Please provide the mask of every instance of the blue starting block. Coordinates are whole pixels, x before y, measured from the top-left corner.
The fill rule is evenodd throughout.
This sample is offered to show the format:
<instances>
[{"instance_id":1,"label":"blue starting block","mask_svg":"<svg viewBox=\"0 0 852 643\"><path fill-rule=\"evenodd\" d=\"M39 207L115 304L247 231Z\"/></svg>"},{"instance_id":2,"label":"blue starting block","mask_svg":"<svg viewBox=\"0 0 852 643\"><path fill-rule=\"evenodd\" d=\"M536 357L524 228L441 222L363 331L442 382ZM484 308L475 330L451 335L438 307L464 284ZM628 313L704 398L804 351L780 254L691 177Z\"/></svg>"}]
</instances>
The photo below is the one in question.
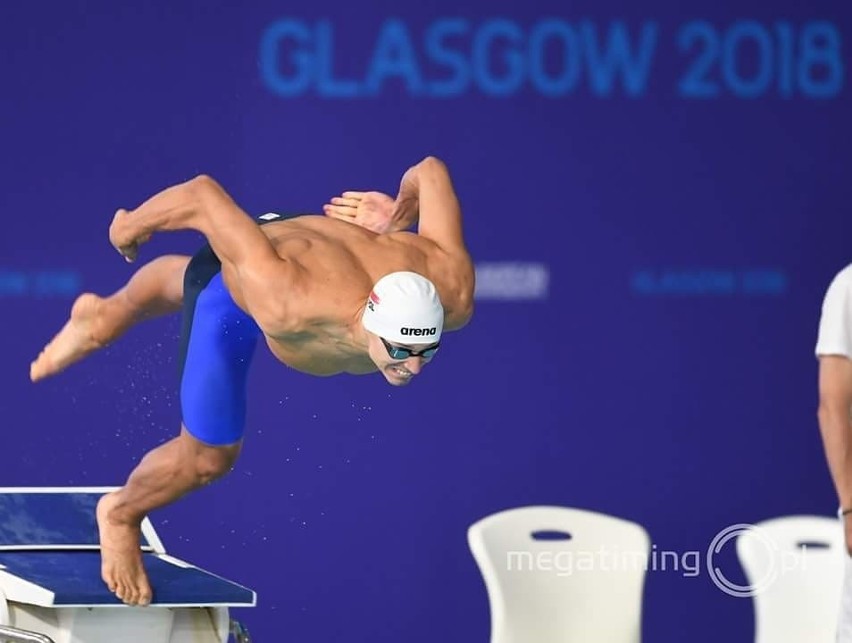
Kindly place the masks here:
<instances>
[{"instance_id":1,"label":"blue starting block","mask_svg":"<svg viewBox=\"0 0 852 643\"><path fill-rule=\"evenodd\" d=\"M256 593L168 555L151 522L146 518L142 525L140 548L154 594L152 603L145 607L126 606L107 589L101 578L99 544L95 510L99 497L115 488L0 488L0 640L41 643L226 643L233 626L239 642L249 640L243 629L229 618L229 608L256 606Z\"/></svg>"}]
</instances>

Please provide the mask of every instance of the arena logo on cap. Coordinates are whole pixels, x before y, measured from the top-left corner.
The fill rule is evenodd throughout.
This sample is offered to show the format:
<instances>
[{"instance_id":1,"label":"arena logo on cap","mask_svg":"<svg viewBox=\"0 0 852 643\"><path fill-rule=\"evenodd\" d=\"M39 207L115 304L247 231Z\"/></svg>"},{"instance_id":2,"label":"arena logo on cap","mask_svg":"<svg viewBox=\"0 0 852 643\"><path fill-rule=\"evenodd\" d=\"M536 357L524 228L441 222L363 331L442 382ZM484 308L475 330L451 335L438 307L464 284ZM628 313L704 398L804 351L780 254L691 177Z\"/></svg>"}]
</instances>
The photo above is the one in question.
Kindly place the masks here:
<instances>
[{"instance_id":1,"label":"arena logo on cap","mask_svg":"<svg viewBox=\"0 0 852 643\"><path fill-rule=\"evenodd\" d=\"M437 334L437 327L424 328L420 328L402 327L399 332L404 336L433 336Z\"/></svg>"}]
</instances>

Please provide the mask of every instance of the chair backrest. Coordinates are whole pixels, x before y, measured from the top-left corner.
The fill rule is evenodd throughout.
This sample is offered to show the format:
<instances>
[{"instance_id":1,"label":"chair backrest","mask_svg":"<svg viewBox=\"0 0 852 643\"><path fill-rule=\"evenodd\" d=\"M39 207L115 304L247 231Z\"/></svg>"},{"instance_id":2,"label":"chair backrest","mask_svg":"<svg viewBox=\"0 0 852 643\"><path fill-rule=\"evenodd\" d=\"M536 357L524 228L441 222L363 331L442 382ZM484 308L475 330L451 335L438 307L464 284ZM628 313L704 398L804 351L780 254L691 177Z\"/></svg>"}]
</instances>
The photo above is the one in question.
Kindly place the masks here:
<instances>
[{"instance_id":1,"label":"chair backrest","mask_svg":"<svg viewBox=\"0 0 852 643\"><path fill-rule=\"evenodd\" d=\"M843 529L837 518L818 516L788 516L768 520L754 525L755 529L742 532L737 539L737 554L753 592L755 615L755 643L834 643L840 605L845 561L845 549Z\"/></svg>"},{"instance_id":2,"label":"chair backrest","mask_svg":"<svg viewBox=\"0 0 852 643\"><path fill-rule=\"evenodd\" d=\"M580 509L546 506L532 506L512 509L491 515L471 525L468 531L468 543L485 582L491 613L491 643L639 643L641 636L642 593L651 541L642 526L615 517Z\"/></svg>"}]
</instances>

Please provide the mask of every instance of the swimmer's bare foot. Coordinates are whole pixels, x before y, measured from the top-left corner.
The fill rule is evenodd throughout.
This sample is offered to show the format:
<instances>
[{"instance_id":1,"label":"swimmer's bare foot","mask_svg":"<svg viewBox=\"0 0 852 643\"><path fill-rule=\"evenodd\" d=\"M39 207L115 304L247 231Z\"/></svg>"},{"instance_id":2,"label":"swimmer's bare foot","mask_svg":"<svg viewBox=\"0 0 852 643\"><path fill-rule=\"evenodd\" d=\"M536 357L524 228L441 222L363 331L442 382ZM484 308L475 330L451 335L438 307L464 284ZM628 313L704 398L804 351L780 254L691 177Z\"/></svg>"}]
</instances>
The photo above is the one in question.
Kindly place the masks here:
<instances>
[{"instance_id":1,"label":"swimmer's bare foot","mask_svg":"<svg viewBox=\"0 0 852 643\"><path fill-rule=\"evenodd\" d=\"M92 293L84 293L77 298L72 308L70 319L61 330L42 351L30 367L30 378L34 382L58 373L96 350L102 348L104 344L96 339L94 326L98 316L103 299Z\"/></svg>"},{"instance_id":2,"label":"swimmer's bare foot","mask_svg":"<svg viewBox=\"0 0 852 643\"><path fill-rule=\"evenodd\" d=\"M140 525L136 523L124 523L115 521L112 517L112 510L116 503L115 494L107 494L101 498L97 506L97 519L100 536L102 563L102 578L111 592L128 605L147 605L151 602L152 592L143 564L140 546Z\"/></svg>"}]
</instances>

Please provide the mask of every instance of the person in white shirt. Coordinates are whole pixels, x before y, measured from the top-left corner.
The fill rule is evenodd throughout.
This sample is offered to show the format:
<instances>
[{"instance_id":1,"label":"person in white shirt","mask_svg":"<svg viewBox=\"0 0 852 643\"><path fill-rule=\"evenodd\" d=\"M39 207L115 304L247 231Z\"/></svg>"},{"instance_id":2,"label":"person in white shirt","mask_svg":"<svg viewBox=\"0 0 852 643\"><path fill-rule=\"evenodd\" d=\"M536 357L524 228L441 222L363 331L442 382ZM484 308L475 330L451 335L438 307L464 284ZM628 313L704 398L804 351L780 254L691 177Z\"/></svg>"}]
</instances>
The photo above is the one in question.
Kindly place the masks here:
<instances>
[{"instance_id":1,"label":"person in white shirt","mask_svg":"<svg viewBox=\"0 0 852 643\"><path fill-rule=\"evenodd\" d=\"M852 643L852 414L852 325L852 263L838 273L832 281L825 295L822 307L816 351L816 355L819 360L819 401L818 418L824 448L840 507L839 513L843 524L847 554L837 642Z\"/></svg>"}]
</instances>

